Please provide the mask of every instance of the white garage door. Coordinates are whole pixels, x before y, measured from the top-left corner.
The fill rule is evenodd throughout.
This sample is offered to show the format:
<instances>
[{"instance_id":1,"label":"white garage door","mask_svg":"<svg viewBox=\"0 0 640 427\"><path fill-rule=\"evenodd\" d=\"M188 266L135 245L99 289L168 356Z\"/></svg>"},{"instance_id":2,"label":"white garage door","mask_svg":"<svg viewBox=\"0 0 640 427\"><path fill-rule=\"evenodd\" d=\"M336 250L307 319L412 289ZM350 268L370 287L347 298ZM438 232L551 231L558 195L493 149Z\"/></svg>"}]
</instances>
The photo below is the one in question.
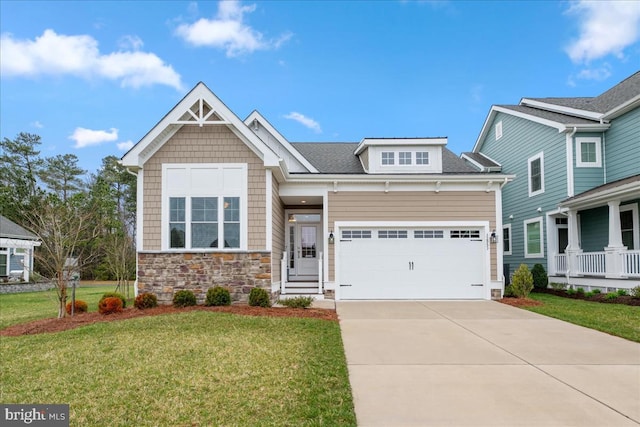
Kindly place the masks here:
<instances>
[{"instance_id":1,"label":"white garage door","mask_svg":"<svg viewBox=\"0 0 640 427\"><path fill-rule=\"evenodd\" d=\"M340 293L340 299L480 299L485 298L486 239L481 228L357 228L341 230L338 265Z\"/></svg>"}]
</instances>

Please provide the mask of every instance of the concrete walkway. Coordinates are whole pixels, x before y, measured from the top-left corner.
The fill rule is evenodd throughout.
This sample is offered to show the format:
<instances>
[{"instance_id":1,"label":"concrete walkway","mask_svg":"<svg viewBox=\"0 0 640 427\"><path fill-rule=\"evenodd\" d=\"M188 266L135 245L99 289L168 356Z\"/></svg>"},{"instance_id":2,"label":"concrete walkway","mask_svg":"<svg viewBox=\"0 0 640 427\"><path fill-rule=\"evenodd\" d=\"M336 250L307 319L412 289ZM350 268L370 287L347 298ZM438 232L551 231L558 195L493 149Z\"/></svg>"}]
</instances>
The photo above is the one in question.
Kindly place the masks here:
<instances>
[{"instance_id":1,"label":"concrete walkway","mask_svg":"<svg viewBox=\"0 0 640 427\"><path fill-rule=\"evenodd\" d=\"M491 301L350 301L336 303L345 349L358 426L581 426L640 426L640 344Z\"/></svg>"}]
</instances>

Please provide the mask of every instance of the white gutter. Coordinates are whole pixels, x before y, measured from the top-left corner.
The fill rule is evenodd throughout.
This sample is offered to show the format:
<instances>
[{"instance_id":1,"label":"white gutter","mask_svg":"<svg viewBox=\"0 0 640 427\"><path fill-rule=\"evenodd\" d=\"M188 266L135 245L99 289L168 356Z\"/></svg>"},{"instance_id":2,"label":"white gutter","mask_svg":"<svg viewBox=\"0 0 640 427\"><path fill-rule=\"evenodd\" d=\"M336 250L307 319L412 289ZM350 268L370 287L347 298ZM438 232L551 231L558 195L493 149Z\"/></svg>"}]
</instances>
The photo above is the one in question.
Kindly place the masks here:
<instances>
[{"instance_id":1,"label":"white gutter","mask_svg":"<svg viewBox=\"0 0 640 427\"><path fill-rule=\"evenodd\" d=\"M574 127L572 132L566 136L566 157L567 179L567 196L572 197L575 192L574 176L573 161L573 137L577 131L577 127Z\"/></svg>"}]
</instances>

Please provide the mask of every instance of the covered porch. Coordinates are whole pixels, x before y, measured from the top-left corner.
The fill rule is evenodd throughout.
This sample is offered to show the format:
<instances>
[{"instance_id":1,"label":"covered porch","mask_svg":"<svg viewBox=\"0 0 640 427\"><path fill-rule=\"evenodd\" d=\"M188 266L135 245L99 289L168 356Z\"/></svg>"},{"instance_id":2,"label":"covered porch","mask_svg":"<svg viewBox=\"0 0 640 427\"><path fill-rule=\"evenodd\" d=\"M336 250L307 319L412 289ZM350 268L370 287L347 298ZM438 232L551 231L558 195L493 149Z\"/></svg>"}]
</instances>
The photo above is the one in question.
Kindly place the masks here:
<instances>
[{"instance_id":1,"label":"covered porch","mask_svg":"<svg viewBox=\"0 0 640 427\"><path fill-rule=\"evenodd\" d=\"M640 285L640 232L638 210L640 199L640 174L598 187L561 202L559 211L548 216L549 249L548 268L550 281L588 288L598 288L606 291L610 289L629 289Z\"/></svg>"},{"instance_id":2,"label":"covered porch","mask_svg":"<svg viewBox=\"0 0 640 427\"><path fill-rule=\"evenodd\" d=\"M317 192L308 192L302 193L281 187L280 199L283 203L284 222L283 227L283 246L280 259L280 282L279 291L281 298L288 298L300 296L311 296L317 300L324 299L326 291L326 261L327 245L333 243L326 231L327 225L324 213L325 197Z\"/></svg>"}]
</instances>

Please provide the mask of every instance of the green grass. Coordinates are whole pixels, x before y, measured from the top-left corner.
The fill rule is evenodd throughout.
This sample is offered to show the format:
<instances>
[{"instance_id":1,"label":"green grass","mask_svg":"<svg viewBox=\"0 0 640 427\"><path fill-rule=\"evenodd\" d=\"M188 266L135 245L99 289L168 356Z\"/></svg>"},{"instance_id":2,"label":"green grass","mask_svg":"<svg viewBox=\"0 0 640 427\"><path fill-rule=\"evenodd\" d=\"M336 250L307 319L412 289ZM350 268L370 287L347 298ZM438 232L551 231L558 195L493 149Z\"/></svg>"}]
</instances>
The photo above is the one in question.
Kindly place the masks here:
<instances>
[{"instance_id":1,"label":"green grass","mask_svg":"<svg viewBox=\"0 0 640 427\"><path fill-rule=\"evenodd\" d=\"M640 307L617 304L610 304L571 299L543 293L530 293L530 298L544 303L544 305L524 307L528 310L600 331L640 343Z\"/></svg>"},{"instance_id":2,"label":"green grass","mask_svg":"<svg viewBox=\"0 0 640 427\"><path fill-rule=\"evenodd\" d=\"M13 325L39 319L57 317L58 309L57 295L55 289L47 291L34 292L15 294L0 294L0 329ZM99 300L104 293L115 289L115 286L108 285L106 286L82 286L76 289L76 299L81 299L88 303L89 312L97 311L97 305ZM71 288L68 291L69 296L68 301L71 301Z\"/></svg>"},{"instance_id":3,"label":"green grass","mask_svg":"<svg viewBox=\"0 0 640 427\"><path fill-rule=\"evenodd\" d=\"M71 425L150 426L206 426L210 425L251 426L356 425L342 342L338 323L312 319L255 317L200 311L179 314L144 317L123 321L100 323L60 333L1 338L3 367L0 373L0 401L22 403L69 403Z\"/></svg>"}]
</instances>

